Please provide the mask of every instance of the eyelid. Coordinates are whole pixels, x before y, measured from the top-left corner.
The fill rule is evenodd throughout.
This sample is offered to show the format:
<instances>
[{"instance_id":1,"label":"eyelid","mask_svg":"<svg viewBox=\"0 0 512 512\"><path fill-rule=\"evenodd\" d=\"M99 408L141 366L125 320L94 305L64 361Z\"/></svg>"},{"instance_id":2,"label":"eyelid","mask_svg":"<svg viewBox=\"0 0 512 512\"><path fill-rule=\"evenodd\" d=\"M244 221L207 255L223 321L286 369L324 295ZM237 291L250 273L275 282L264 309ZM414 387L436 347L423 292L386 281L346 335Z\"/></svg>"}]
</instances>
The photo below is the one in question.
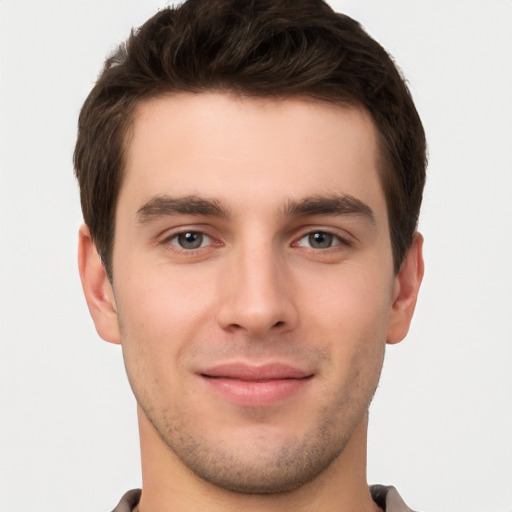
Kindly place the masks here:
<instances>
[{"instance_id":1,"label":"eyelid","mask_svg":"<svg viewBox=\"0 0 512 512\"><path fill-rule=\"evenodd\" d=\"M170 251L188 254L214 247L220 247L225 245L218 233L211 233L215 230L209 225L200 224L182 225L167 229L161 233L157 238L157 243L163 246ZM346 231L335 227L327 227L319 225L309 225L301 227L298 235L294 237L290 245L293 247L302 247L306 249L310 249L316 252L334 250L344 247L351 247L357 243L357 239L352 235ZM303 239L314 233L324 233L333 236L337 242L328 248L320 248L308 247L298 243ZM207 239L207 244L194 249L187 249L182 247L175 241L178 236L188 232L198 233Z\"/></svg>"},{"instance_id":2,"label":"eyelid","mask_svg":"<svg viewBox=\"0 0 512 512\"><path fill-rule=\"evenodd\" d=\"M324 250L324 251L342 246L350 247L354 245L355 241L352 236L344 231L341 234L339 229L321 227L309 226L303 229L302 228L300 235L295 238L292 244L293 246L304 247L312 249L316 251ZM315 233L323 233L332 236L339 242L335 244L328 248L322 249L314 248L303 245L299 245L299 242L303 239Z\"/></svg>"},{"instance_id":3,"label":"eyelid","mask_svg":"<svg viewBox=\"0 0 512 512\"><path fill-rule=\"evenodd\" d=\"M184 225L165 230L158 238L158 244L164 246L166 250L176 253L187 254L192 254L198 251L203 251L213 246L219 246L224 245L218 239L218 237L214 236L208 226L200 225ZM208 243L197 248L193 249L187 249L180 246L177 242L173 242L180 236L186 233L194 233L201 234L204 238L208 239Z\"/></svg>"},{"instance_id":4,"label":"eyelid","mask_svg":"<svg viewBox=\"0 0 512 512\"><path fill-rule=\"evenodd\" d=\"M189 251L199 249L204 247L210 245L213 241L212 237L200 231L192 230L186 230L174 234L167 238L167 242L177 246L182 250L189 252ZM201 244L201 246L197 248L193 249L187 249L183 247L179 246L179 243L174 244L173 241L175 239L177 240L180 236L188 233L192 233L203 236L202 242L206 242L206 245ZM209 244L208 242L209 239Z\"/></svg>"},{"instance_id":5,"label":"eyelid","mask_svg":"<svg viewBox=\"0 0 512 512\"><path fill-rule=\"evenodd\" d=\"M315 250L327 250L344 244L344 241L337 236L330 233L317 231L318 232L314 232L306 234L297 240L296 246L301 247L306 247ZM332 244L328 247L323 248L321 247L312 247L309 242L309 238L312 234L316 234L318 233L322 233L326 235L332 236ZM307 240L307 244L303 244L299 243L303 240Z\"/></svg>"},{"instance_id":6,"label":"eyelid","mask_svg":"<svg viewBox=\"0 0 512 512\"><path fill-rule=\"evenodd\" d=\"M189 232L200 233L213 239L217 238L216 235L212 234L212 229L210 225L207 224L182 223L175 225L171 226L167 226L163 229L159 230L158 234L156 234L155 238L162 242L170 239L181 234Z\"/></svg>"}]
</instances>

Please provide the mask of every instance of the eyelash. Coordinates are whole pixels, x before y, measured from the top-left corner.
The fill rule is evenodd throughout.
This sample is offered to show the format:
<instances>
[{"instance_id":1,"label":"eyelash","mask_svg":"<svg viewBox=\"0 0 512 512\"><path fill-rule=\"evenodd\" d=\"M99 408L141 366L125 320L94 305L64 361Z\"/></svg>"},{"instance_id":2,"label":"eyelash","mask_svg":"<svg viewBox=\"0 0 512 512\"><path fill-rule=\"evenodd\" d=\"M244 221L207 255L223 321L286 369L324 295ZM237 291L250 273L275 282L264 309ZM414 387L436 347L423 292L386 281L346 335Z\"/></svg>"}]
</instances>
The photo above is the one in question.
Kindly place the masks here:
<instances>
[{"instance_id":1,"label":"eyelash","mask_svg":"<svg viewBox=\"0 0 512 512\"><path fill-rule=\"evenodd\" d=\"M170 251L184 253L191 255L206 248L217 245L221 247L222 243L217 241L211 236L200 230L189 229L174 233L163 240L162 244L166 246ZM322 252L339 249L345 247L351 247L353 244L346 238L339 235L328 230L316 229L311 229L302 233L302 235L292 243L292 247L303 247L309 250L314 251ZM201 237L200 244L198 247L193 247L187 248L180 244L179 238L189 235L193 235ZM331 244L326 247L312 247L311 244L313 242L312 237L317 235L326 236L329 243ZM303 245L299 242L307 238L309 245ZM320 238L319 243L323 242Z\"/></svg>"},{"instance_id":2,"label":"eyelash","mask_svg":"<svg viewBox=\"0 0 512 512\"><path fill-rule=\"evenodd\" d=\"M175 233L165 238L162 243L168 247L171 246L173 251L178 251L185 252L189 254L192 254L204 248L215 244L216 243L215 239L200 230L194 230L190 229ZM200 245L197 247L187 248L182 246L179 242L179 238L189 235L195 235L201 237ZM206 238L207 245L202 245ZM175 239L177 243L172 243ZM218 246L221 244L217 242Z\"/></svg>"},{"instance_id":3,"label":"eyelash","mask_svg":"<svg viewBox=\"0 0 512 512\"><path fill-rule=\"evenodd\" d=\"M328 230L316 229L305 232L293 245L301 247L307 247L308 249L321 251L322 250L327 250L332 249L336 250L339 246L350 247L352 244L345 238L339 235ZM308 241L311 245L312 239L310 238L316 235L321 235L326 236L331 238L331 244L327 247L320 247L316 248L310 246L312 245L306 246L300 245L300 241L304 239L308 239Z\"/></svg>"}]
</instances>

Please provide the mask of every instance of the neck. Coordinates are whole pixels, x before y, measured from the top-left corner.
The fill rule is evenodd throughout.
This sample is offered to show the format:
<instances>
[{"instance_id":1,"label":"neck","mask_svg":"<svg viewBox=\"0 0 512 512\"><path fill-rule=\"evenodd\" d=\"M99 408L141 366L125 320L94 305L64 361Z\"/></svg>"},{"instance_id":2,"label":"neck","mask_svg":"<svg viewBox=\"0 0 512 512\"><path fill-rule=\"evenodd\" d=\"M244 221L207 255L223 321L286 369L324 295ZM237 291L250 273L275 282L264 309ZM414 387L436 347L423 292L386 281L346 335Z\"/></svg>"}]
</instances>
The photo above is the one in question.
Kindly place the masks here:
<instances>
[{"instance_id":1,"label":"neck","mask_svg":"<svg viewBox=\"0 0 512 512\"><path fill-rule=\"evenodd\" d=\"M376 512L380 510L371 498L366 481L366 449L368 417L365 415L342 452L321 474L311 481L292 491L276 494L249 494L235 493L218 487L200 478L184 465L162 440L143 412L138 410L140 432L143 484L143 490L140 502L137 508L138 512L158 511L163 512L194 512L201 509L210 512L227 512L243 510L249 512L264 510L270 512L304 511L341 512Z\"/></svg>"}]
</instances>

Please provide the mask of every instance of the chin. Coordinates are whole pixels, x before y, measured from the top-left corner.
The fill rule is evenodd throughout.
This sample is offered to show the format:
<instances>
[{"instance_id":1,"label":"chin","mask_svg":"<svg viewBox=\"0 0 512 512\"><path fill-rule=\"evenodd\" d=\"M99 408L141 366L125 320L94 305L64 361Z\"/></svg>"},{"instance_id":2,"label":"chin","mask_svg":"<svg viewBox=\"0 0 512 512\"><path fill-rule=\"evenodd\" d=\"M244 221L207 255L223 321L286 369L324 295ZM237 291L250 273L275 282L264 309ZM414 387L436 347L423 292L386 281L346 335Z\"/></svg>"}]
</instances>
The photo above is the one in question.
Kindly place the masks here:
<instances>
[{"instance_id":1,"label":"chin","mask_svg":"<svg viewBox=\"0 0 512 512\"><path fill-rule=\"evenodd\" d=\"M272 428L250 429L222 439L217 439L181 429L178 437L175 431L161 432L161 437L164 442L186 467L202 480L226 491L247 494L278 494L292 491L313 480L327 469L340 454L348 443L352 429L344 429L341 423L331 423L320 429L309 429L299 434L279 432Z\"/></svg>"}]
</instances>

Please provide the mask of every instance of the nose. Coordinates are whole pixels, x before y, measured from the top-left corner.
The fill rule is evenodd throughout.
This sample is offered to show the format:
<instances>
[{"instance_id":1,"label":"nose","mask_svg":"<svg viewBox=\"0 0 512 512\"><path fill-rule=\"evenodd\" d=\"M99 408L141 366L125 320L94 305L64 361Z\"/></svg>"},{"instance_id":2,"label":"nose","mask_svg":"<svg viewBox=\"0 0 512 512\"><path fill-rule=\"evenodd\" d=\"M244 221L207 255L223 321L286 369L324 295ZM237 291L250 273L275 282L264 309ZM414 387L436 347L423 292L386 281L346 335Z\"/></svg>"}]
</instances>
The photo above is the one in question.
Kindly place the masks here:
<instances>
[{"instance_id":1,"label":"nose","mask_svg":"<svg viewBox=\"0 0 512 512\"><path fill-rule=\"evenodd\" d=\"M286 264L286 258L269 244L264 246L242 248L230 257L226 270L220 278L219 287L220 308L218 314L218 321L221 328L231 332L242 332L254 338L260 338L272 334L292 330L298 323L298 314L294 298L293 287Z\"/></svg>"}]
</instances>

